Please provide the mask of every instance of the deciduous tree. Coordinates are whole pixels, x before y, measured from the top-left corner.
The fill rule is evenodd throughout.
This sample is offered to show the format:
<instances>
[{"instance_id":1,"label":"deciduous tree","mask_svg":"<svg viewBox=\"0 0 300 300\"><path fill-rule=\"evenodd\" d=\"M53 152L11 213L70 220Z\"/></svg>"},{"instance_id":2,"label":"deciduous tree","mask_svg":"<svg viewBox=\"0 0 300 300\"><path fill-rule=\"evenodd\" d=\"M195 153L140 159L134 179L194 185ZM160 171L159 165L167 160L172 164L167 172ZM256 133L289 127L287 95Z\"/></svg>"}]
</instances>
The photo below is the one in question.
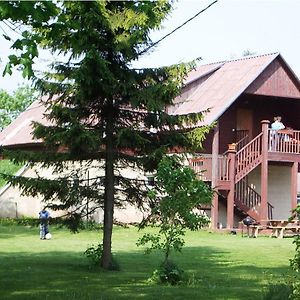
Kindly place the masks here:
<instances>
[{"instance_id":1,"label":"deciduous tree","mask_svg":"<svg viewBox=\"0 0 300 300\"><path fill-rule=\"evenodd\" d=\"M21 86L14 91L12 95L4 90L0 90L0 131L4 128L9 124L22 112L37 98L37 94L33 89L28 86Z\"/></svg>"},{"instance_id":2,"label":"deciduous tree","mask_svg":"<svg viewBox=\"0 0 300 300\"><path fill-rule=\"evenodd\" d=\"M162 264L163 269L160 273L161 280L175 284L180 278L180 276L176 277L172 272L175 265L169 263L169 258L172 251L181 251L184 244L184 237L186 229L197 230L208 224L209 218L204 214L200 210L201 205L210 205L212 200L213 192L211 188L202 181L198 179L194 171L190 168L182 163L180 157L174 155L164 157L159 164L155 178L155 186L149 192L149 197L152 209L151 213L141 224L141 229L146 225L155 225L159 227L158 233L146 233L138 240L138 245L147 245L147 252L157 249L164 253L164 260Z\"/></svg>"}]
</instances>

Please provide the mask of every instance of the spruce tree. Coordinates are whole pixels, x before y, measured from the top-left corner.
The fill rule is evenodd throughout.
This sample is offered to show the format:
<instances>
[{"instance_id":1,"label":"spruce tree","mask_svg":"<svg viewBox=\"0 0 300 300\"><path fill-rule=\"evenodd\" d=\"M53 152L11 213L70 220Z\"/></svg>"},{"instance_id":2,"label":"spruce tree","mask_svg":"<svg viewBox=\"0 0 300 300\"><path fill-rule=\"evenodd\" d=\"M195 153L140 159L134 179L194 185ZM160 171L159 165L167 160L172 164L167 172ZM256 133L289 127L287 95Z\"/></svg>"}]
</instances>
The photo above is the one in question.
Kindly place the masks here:
<instances>
[{"instance_id":1,"label":"spruce tree","mask_svg":"<svg viewBox=\"0 0 300 300\"><path fill-rule=\"evenodd\" d=\"M15 177L6 177L13 185L18 185L25 194L42 195L49 208L69 211L67 218L72 229L76 230L80 219L87 213L86 204L91 203L90 211L101 206L104 210L103 250L101 266L108 269L111 263L111 244L114 207L128 202L142 206L146 196L144 181L125 177L119 170L129 166L141 172L154 171L163 155L178 150L186 152L194 145L191 136L195 137L195 130L188 129L202 118L201 114L185 116L171 116L166 113L166 108L181 91L183 79L194 64L183 64L159 68L135 69L131 64L138 59L152 43L149 34L151 30L159 29L162 22L171 11L172 6L170 1L137 1L41 2L37 1L25 4L21 2L6 2L0 4L0 19L12 22L19 22L24 25L22 37L13 43L13 48L19 49L19 55L11 55L5 72L10 73L15 66L22 65L24 76L30 77L43 96L43 103L47 109L47 117L52 123L51 127L35 123L34 136L44 141L44 152L18 151L5 152L11 159L43 167L52 167L58 175L55 179ZM33 71L33 59L38 56L38 48L50 50L52 53L59 54L61 59L52 63L50 70L41 75ZM104 172L89 180L89 185L81 175L85 168L92 168L95 159L103 164ZM207 128L197 129L197 136L201 140ZM19 16L11 19L11 14Z\"/></svg>"}]
</instances>

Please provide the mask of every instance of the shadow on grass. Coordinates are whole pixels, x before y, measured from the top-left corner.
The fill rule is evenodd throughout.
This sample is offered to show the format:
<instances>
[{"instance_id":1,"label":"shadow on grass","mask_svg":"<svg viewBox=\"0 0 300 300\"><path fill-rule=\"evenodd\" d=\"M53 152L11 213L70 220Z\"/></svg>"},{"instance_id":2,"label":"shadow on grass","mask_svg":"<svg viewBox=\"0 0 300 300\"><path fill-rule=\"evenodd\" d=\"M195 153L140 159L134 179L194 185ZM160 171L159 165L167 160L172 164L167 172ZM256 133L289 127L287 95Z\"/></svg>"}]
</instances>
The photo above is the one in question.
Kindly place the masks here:
<instances>
[{"instance_id":1,"label":"shadow on grass","mask_svg":"<svg viewBox=\"0 0 300 300\"><path fill-rule=\"evenodd\" d=\"M176 261L185 271L189 276L189 281L179 286L162 286L147 283L147 279L160 262L162 258L157 254L145 256L142 252L117 252L117 258L121 266L121 271L117 272L111 271L104 271L98 268L89 269L87 262L81 253L75 252L50 251L43 253L28 253L22 252L14 253L0 252L0 283L1 299L92 299L202 299L260 299L259 294L262 288L261 283L262 279L270 273L270 278L275 275L279 276L287 271L286 267L263 268L230 261L227 257L227 252L218 250L213 247L202 246L204 247L185 247L183 255L176 256Z\"/></svg>"}]
</instances>

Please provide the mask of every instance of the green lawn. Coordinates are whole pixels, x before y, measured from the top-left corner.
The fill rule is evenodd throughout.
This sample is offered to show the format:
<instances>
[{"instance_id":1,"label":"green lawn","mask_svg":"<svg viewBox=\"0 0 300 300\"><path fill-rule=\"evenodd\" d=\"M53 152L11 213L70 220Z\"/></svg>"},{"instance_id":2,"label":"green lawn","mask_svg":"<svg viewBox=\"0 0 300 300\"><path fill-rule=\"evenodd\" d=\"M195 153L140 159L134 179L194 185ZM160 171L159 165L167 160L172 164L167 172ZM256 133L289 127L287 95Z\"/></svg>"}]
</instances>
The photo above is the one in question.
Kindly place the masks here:
<instances>
[{"instance_id":1,"label":"green lawn","mask_svg":"<svg viewBox=\"0 0 300 300\"><path fill-rule=\"evenodd\" d=\"M204 231L188 233L185 247L182 254L177 254L173 259L183 268L190 278L188 282L177 287L148 284L147 280L153 269L161 262L161 256L157 253L149 255L144 255L142 249L136 247L135 243L141 234L136 228L114 228L113 245L114 252L121 266L121 271L102 271L98 269L89 269L86 258L82 254L88 245L97 243L101 236L101 232L91 231L83 231L78 234L71 234L67 230L52 228L53 239L49 241L39 240L38 229L18 226L0 226L0 299L131 299L195 299L260 299L264 288L270 283L278 283L289 271L289 260L294 254L294 247L291 238L283 239L273 239L266 237L251 239L239 236L215 234Z\"/></svg>"}]
</instances>

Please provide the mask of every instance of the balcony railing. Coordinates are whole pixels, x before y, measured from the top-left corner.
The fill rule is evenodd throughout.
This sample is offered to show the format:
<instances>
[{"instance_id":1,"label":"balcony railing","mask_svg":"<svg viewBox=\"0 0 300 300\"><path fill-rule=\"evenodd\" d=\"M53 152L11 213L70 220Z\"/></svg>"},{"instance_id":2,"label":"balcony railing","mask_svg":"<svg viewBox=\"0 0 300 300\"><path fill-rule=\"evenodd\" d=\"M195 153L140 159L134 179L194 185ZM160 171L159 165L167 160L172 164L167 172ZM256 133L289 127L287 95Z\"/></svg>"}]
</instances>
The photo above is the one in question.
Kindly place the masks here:
<instances>
[{"instance_id":1,"label":"balcony railing","mask_svg":"<svg viewBox=\"0 0 300 300\"><path fill-rule=\"evenodd\" d=\"M189 164L194 170L197 174L200 179L204 181L211 181L212 179L212 155L208 154L203 154L193 158L189 160ZM229 172L228 159L226 155L219 155L218 160L218 179L221 180L229 180Z\"/></svg>"},{"instance_id":2,"label":"balcony railing","mask_svg":"<svg viewBox=\"0 0 300 300\"><path fill-rule=\"evenodd\" d=\"M269 129L268 140L269 152L289 153L292 154L300 154L300 131L286 129L277 131Z\"/></svg>"},{"instance_id":3,"label":"balcony railing","mask_svg":"<svg viewBox=\"0 0 300 300\"><path fill-rule=\"evenodd\" d=\"M246 145L236 153L235 165L236 171L236 176L235 181L236 183L243 178L261 162L262 148L262 142L263 132L262 132ZM294 154L300 154L300 131L292 130L280 130L276 132L270 129L268 131L268 151L271 152ZM212 154L202 154L189 160L191 166L202 180L207 181L212 181ZM218 156L218 180L229 181L229 162L227 153Z\"/></svg>"}]
</instances>

